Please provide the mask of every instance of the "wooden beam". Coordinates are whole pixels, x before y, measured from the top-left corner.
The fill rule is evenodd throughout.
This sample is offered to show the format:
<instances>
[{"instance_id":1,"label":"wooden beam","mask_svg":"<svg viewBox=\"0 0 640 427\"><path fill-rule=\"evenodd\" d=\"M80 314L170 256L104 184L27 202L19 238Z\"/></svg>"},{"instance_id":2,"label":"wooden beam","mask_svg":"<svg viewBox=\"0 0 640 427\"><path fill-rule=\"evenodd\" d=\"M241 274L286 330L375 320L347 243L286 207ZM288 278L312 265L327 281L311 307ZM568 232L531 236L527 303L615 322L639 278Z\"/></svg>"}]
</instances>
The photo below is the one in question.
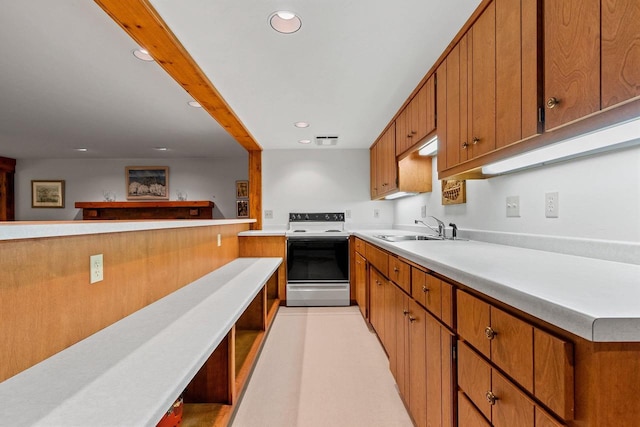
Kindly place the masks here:
<instances>
[{"instance_id":1,"label":"wooden beam","mask_svg":"<svg viewBox=\"0 0 640 427\"><path fill-rule=\"evenodd\" d=\"M249 156L249 214L250 218L255 218L257 222L252 224L251 228L255 230L262 230L262 224L262 158L261 160L262 150L252 150L248 152Z\"/></svg>"},{"instance_id":2,"label":"wooden beam","mask_svg":"<svg viewBox=\"0 0 640 427\"><path fill-rule=\"evenodd\" d=\"M153 7L148 0L94 0L98 5L142 47L147 50L160 66L181 86L242 146L249 151L262 149L245 127L207 77Z\"/></svg>"}]
</instances>

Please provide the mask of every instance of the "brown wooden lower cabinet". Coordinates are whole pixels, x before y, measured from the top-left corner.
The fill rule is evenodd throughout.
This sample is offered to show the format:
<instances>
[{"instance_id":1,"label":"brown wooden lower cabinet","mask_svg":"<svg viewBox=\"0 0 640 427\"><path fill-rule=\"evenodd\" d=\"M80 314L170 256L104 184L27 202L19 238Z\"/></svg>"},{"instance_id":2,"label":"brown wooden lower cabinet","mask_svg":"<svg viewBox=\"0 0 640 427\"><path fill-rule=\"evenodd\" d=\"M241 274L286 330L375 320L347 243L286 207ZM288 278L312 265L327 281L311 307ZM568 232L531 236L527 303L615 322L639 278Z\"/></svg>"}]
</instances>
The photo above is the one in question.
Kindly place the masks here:
<instances>
[{"instance_id":1,"label":"brown wooden lower cabinet","mask_svg":"<svg viewBox=\"0 0 640 427\"><path fill-rule=\"evenodd\" d=\"M364 318L368 319L368 301L367 294L368 296L367 281L367 261L362 255L356 252L355 255L355 272L354 276L355 284L355 296L356 302Z\"/></svg>"}]
</instances>

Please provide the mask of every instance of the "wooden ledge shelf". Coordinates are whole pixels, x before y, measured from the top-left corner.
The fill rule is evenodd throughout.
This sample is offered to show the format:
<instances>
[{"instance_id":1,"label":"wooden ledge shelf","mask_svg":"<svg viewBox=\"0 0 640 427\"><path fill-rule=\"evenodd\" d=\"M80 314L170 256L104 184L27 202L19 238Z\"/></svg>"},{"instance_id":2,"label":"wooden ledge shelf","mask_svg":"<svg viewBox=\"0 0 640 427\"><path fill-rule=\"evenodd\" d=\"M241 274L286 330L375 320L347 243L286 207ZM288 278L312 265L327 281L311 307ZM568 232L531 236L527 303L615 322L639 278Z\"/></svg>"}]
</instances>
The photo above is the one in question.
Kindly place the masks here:
<instances>
[{"instance_id":1,"label":"wooden ledge shelf","mask_svg":"<svg viewBox=\"0 0 640 427\"><path fill-rule=\"evenodd\" d=\"M279 298L268 298L277 287L279 267L283 258L238 258L233 261L34 366L0 383L0 399L3 403L3 419L15 425L155 425L180 395L184 395L183 426L224 426L228 424L261 348L268 329L278 308Z\"/></svg>"},{"instance_id":2,"label":"wooden ledge shelf","mask_svg":"<svg viewBox=\"0 0 640 427\"><path fill-rule=\"evenodd\" d=\"M75 207L83 210L83 220L125 220L148 219L213 219L213 211L214 203L210 201L133 201L131 202L76 202Z\"/></svg>"}]
</instances>

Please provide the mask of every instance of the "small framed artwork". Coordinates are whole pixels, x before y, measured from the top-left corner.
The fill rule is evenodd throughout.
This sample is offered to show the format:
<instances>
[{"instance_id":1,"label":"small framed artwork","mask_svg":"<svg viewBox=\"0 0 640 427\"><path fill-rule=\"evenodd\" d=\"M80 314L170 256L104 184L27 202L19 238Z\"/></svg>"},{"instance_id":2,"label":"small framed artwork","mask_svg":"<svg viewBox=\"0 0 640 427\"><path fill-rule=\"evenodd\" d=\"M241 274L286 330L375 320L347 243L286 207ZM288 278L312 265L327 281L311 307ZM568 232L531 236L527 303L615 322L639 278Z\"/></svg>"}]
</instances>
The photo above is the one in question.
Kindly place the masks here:
<instances>
[{"instance_id":1,"label":"small framed artwork","mask_svg":"<svg viewBox=\"0 0 640 427\"><path fill-rule=\"evenodd\" d=\"M462 204L466 203L466 180L442 180L442 205Z\"/></svg>"},{"instance_id":2,"label":"small framed artwork","mask_svg":"<svg viewBox=\"0 0 640 427\"><path fill-rule=\"evenodd\" d=\"M64 208L65 199L64 201L65 180L63 180L32 180L32 208Z\"/></svg>"},{"instance_id":3,"label":"small framed artwork","mask_svg":"<svg viewBox=\"0 0 640 427\"><path fill-rule=\"evenodd\" d=\"M239 199L245 199L249 197L249 182L246 180L239 180L241 181L236 181L236 198Z\"/></svg>"},{"instance_id":4,"label":"small framed artwork","mask_svg":"<svg viewBox=\"0 0 640 427\"><path fill-rule=\"evenodd\" d=\"M240 218L248 218L249 214L249 201L247 200L238 200L236 201L237 209L237 217Z\"/></svg>"},{"instance_id":5,"label":"small framed artwork","mask_svg":"<svg viewBox=\"0 0 640 427\"><path fill-rule=\"evenodd\" d=\"M169 200L169 168L166 166L131 166L126 168L125 176L127 200Z\"/></svg>"}]
</instances>

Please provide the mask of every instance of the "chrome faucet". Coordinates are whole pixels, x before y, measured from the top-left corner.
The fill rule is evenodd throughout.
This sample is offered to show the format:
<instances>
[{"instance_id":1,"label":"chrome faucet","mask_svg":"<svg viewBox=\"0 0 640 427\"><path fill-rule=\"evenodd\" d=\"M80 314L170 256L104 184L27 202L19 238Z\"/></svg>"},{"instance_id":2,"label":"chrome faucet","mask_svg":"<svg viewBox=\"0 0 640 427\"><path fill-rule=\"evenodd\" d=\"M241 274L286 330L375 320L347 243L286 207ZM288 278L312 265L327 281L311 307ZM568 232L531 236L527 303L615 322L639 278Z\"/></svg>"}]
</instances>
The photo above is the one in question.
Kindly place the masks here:
<instances>
[{"instance_id":1,"label":"chrome faucet","mask_svg":"<svg viewBox=\"0 0 640 427\"><path fill-rule=\"evenodd\" d=\"M429 218L431 218L435 220L436 221L438 225L437 229L421 220L415 220L414 224L422 224L427 227L433 231L438 233L438 236L445 240L445 225L442 221L437 218L433 216L429 216Z\"/></svg>"}]
</instances>

